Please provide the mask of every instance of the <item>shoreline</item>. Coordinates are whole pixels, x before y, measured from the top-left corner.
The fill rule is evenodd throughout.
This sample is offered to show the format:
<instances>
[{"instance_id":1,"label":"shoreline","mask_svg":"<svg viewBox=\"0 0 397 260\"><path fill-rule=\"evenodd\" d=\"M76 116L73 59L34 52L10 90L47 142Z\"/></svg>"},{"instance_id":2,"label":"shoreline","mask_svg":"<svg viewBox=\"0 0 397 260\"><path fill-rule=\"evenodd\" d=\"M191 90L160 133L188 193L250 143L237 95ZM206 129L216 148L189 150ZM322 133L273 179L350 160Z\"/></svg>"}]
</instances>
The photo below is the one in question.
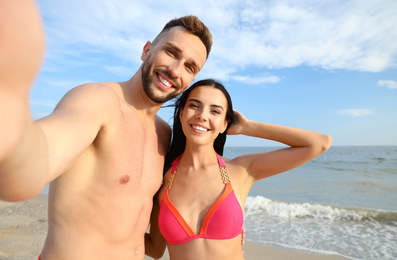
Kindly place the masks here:
<instances>
[{"instance_id":1,"label":"shoreline","mask_svg":"<svg viewBox=\"0 0 397 260\"><path fill-rule=\"evenodd\" d=\"M47 195L39 195L34 198L23 202L8 202L0 201L0 259L5 260L17 260L36 259L40 253L46 237L47 229ZM272 260L286 260L290 259L299 260L342 260L347 258L337 255L327 255L312 253L305 253L262 245L247 241L243 247L245 260L261 260L265 259ZM167 251L161 259L165 260L169 259ZM153 258L145 256L144 260L149 260Z\"/></svg>"}]
</instances>

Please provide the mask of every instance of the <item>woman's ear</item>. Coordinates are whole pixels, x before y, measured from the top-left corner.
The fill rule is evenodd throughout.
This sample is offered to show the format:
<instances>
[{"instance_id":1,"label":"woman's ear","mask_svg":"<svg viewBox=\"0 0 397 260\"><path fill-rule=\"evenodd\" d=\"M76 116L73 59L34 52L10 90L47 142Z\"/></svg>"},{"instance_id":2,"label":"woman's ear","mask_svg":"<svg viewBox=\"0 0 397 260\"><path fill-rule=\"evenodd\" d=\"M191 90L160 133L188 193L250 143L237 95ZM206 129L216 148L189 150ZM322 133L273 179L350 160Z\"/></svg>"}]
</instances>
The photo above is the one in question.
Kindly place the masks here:
<instances>
[{"instance_id":1,"label":"woman's ear","mask_svg":"<svg viewBox=\"0 0 397 260\"><path fill-rule=\"evenodd\" d=\"M220 133L221 134L223 134L226 130L229 122L227 121L229 120L225 120L224 123L224 124Z\"/></svg>"},{"instance_id":2,"label":"woman's ear","mask_svg":"<svg viewBox=\"0 0 397 260\"><path fill-rule=\"evenodd\" d=\"M147 41L143 48L142 55L141 54L141 59L142 61L146 61L146 59L150 56L149 53L152 47L152 43L149 41Z\"/></svg>"}]
</instances>

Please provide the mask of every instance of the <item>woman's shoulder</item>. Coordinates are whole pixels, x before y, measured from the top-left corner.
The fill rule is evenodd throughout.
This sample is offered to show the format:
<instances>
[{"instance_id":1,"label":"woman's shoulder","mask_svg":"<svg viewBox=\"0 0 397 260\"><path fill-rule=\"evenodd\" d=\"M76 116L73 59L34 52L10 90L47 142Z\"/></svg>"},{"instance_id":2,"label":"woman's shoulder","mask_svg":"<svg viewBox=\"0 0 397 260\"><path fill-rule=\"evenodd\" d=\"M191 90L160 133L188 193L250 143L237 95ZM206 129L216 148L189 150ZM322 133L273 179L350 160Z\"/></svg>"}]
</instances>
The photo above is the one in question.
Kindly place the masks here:
<instances>
[{"instance_id":1,"label":"woman's shoulder","mask_svg":"<svg viewBox=\"0 0 397 260\"><path fill-rule=\"evenodd\" d=\"M227 158L223 156L221 156L221 157L224 162L226 166L226 167L241 168L245 168L246 164L248 164L249 160L249 159L246 155L242 155L232 158Z\"/></svg>"},{"instance_id":2,"label":"woman's shoulder","mask_svg":"<svg viewBox=\"0 0 397 260\"><path fill-rule=\"evenodd\" d=\"M221 157L228 171L229 175L233 178L238 178L243 177L247 175L247 169L244 165L244 159L242 159L238 157L230 159L222 156L223 157Z\"/></svg>"}]
</instances>

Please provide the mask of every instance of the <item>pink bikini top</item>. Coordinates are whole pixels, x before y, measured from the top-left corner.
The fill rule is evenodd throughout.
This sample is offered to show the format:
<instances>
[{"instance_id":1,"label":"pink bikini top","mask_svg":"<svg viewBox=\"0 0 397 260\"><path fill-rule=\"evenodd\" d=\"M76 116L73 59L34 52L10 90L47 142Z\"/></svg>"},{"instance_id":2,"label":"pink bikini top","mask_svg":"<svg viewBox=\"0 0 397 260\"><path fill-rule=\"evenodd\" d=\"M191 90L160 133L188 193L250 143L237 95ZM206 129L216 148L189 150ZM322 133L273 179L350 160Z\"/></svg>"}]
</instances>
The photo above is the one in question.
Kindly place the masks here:
<instances>
[{"instance_id":1,"label":"pink bikini top","mask_svg":"<svg viewBox=\"0 0 397 260\"><path fill-rule=\"evenodd\" d=\"M224 191L211 208L207 214L202 224L201 229L199 234L195 234L174 205L170 202L169 194L176 171L180 161L181 156L176 159L172 164L173 167L171 173L168 184L162 199L158 220L159 228L163 236L169 244L174 245L182 244L199 238L214 239L231 239L241 234L244 218L242 209L236 197L230 181L226 166L219 155L217 153L218 162L221 176L225 185Z\"/></svg>"}]
</instances>

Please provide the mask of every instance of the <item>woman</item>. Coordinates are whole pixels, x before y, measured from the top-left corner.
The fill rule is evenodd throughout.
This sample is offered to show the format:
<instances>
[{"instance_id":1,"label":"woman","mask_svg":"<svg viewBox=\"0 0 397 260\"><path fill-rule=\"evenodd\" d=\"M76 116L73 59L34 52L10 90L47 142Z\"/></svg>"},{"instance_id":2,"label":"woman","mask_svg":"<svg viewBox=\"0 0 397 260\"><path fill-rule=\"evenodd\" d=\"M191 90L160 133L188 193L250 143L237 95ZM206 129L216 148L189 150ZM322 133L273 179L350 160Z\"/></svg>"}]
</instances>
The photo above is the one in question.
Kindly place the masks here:
<instances>
[{"instance_id":1,"label":"woman","mask_svg":"<svg viewBox=\"0 0 397 260\"><path fill-rule=\"evenodd\" d=\"M318 156L327 150L331 144L331 138L327 135L310 131L249 120L240 113L233 110L230 96L222 84L213 80L205 80L194 83L177 101L174 115L173 138L165 163L164 185L159 191L154 201L151 223L150 234L146 234L146 254L154 258L161 258L167 245L171 260L202 259L220 259L239 260L244 259L241 249L241 233L244 216L244 205L250 189L253 183L267 177L290 170ZM276 141L288 145L289 147L268 152L243 155L232 159L222 157L227 132L230 136L239 134Z\"/></svg>"}]
</instances>

